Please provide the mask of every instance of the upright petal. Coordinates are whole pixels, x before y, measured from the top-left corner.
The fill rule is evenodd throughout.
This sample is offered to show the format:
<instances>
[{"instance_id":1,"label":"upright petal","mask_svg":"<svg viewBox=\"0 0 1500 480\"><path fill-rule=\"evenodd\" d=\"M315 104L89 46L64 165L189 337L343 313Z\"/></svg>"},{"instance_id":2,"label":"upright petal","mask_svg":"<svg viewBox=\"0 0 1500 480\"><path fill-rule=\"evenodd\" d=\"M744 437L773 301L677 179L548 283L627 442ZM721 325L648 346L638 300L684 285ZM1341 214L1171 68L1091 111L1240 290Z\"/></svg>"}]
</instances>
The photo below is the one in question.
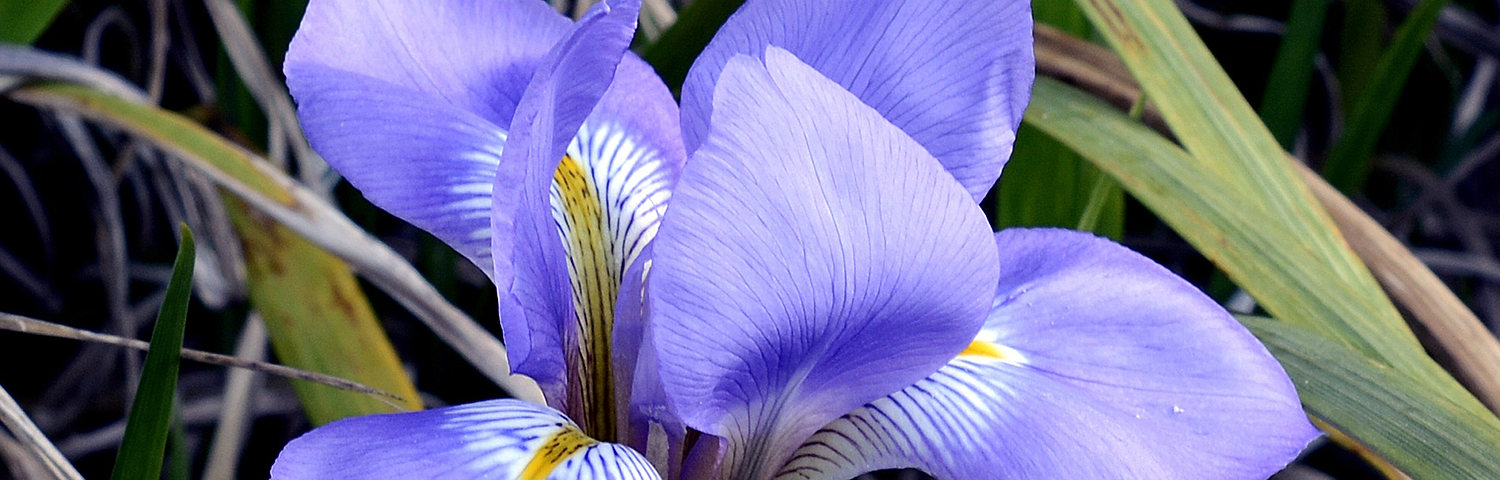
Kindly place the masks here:
<instances>
[{"instance_id":1,"label":"upright petal","mask_svg":"<svg viewBox=\"0 0 1500 480\"><path fill-rule=\"evenodd\" d=\"M489 230L490 194L510 118L525 85L549 48L568 31L569 21L535 0L441 0L414 2L383 0L316 0L311 3L286 57L285 72L311 145L372 202L444 240L486 272L491 273Z\"/></svg>"},{"instance_id":2,"label":"upright petal","mask_svg":"<svg viewBox=\"0 0 1500 480\"><path fill-rule=\"evenodd\" d=\"M606 242L614 224L632 224L636 210L625 213L609 201L648 206L637 211L659 216L659 209L650 205L668 181L657 166L672 162L651 139L629 129L631 123L654 118L647 116L628 121L607 114L621 109L600 103L616 74L641 76L645 65L622 66L622 58L634 33L639 1L617 0L599 3L580 21L575 31L557 45L533 78L516 112L502 162L491 217L494 223L495 276L501 303L501 319L516 371L538 378L551 403L576 416L587 432L613 439L612 374L608 353L609 328L623 267L614 269L611 255L627 258L639 248ZM604 359L592 364L581 359Z\"/></svg>"},{"instance_id":3,"label":"upright petal","mask_svg":"<svg viewBox=\"0 0 1500 480\"><path fill-rule=\"evenodd\" d=\"M664 389L682 419L692 428L729 439L723 470L739 478L767 477L811 432L852 409L911 384L932 373L972 340L989 306L998 265L985 220L966 192L916 143L853 96L783 50L772 47L765 52L765 64L746 55L730 60L717 86L712 129L683 171L655 247L654 265L647 279L653 336Z\"/></svg>"},{"instance_id":4,"label":"upright petal","mask_svg":"<svg viewBox=\"0 0 1500 480\"><path fill-rule=\"evenodd\" d=\"M727 21L691 69L682 89L685 139L690 152L698 147L708 132L715 83L729 58L739 53L759 57L768 44L784 48L854 94L922 145L958 179L977 201L990 189L1010 155L1015 132L1027 104L1034 74L1030 4L1027 0L839 0L811 2L804 0L749 0Z\"/></svg>"},{"instance_id":5,"label":"upright petal","mask_svg":"<svg viewBox=\"0 0 1500 480\"><path fill-rule=\"evenodd\" d=\"M1139 255L1105 240L1072 231L1011 229L995 234L1004 266L994 306L987 323L970 348L932 376L915 385L858 409L825 427L801 448L780 476L786 478L840 478L881 468L917 467L941 478L1178 478L1261 479L1284 467L1317 433L1304 415L1290 381L1274 358L1224 310L1187 283Z\"/></svg>"},{"instance_id":6,"label":"upright petal","mask_svg":"<svg viewBox=\"0 0 1500 480\"><path fill-rule=\"evenodd\" d=\"M340 420L308 433L286 445L270 471L272 480L323 479L407 479L418 478L464 480L479 478L547 479L660 479L653 467L635 451L621 445L599 442L584 435L570 419L547 407L506 399L410 413L365 416Z\"/></svg>"}]
</instances>

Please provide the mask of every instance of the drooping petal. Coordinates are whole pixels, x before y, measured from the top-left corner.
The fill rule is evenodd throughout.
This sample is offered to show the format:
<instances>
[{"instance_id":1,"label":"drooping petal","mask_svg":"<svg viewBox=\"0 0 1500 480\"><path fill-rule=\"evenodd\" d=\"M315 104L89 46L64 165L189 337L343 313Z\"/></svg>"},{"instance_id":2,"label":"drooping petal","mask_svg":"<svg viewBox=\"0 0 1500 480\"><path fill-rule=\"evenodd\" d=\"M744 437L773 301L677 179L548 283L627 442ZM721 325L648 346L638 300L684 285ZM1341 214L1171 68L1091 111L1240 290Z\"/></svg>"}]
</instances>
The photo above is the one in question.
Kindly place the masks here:
<instances>
[{"instance_id":1,"label":"drooping petal","mask_svg":"<svg viewBox=\"0 0 1500 480\"><path fill-rule=\"evenodd\" d=\"M569 30L569 21L534 0L476 1L472 0L392 1L319 0L311 2L286 57L285 72L311 145L336 169L375 204L436 235L490 274L489 199L507 126L521 92L548 49Z\"/></svg>"},{"instance_id":2,"label":"drooping petal","mask_svg":"<svg viewBox=\"0 0 1500 480\"><path fill-rule=\"evenodd\" d=\"M921 144L959 180L977 201L992 187L1010 153L1015 132L1029 99L1034 72L1030 2L1026 0L843 0L814 2L803 0L749 0L726 22L690 70L682 89L684 135L691 153L707 135L715 84L728 59L739 53L759 57L767 45L783 47L860 98Z\"/></svg>"},{"instance_id":3,"label":"drooping petal","mask_svg":"<svg viewBox=\"0 0 1500 480\"><path fill-rule=\"evenodd\" d=\"M575 415L587 431L612 439L614 431L608 321L612 317L623 267L640 246L613 241L616 237L644 243L645 232L638 230L661 215L655 200L664 198L671 175L661 165L674 163L670 146L656 145L662 141L629 129L672 112L664 107L652 115L630 117L612 113L622 109L601 101L618 71L622 77L640 76L647 71L643 64L622 64L622 58L634 33L639 1L615 0L599 3L580 20L575 31L557 45L531 81L513 120L497 183L493 209L496 282L501 302L501 318L515 371L538 378L551 403Z\"/></svg>"},{"instance_id":4,"label":"drooping petal","mask_svg":"<svg viewBox=\"0 0 1500 480\"><path fill-rule=\"evenodd\" d=\"M1109 241L1072 231L1011 229L995 234L1004 265L994 306L986 325L970 348L928 379L861 408L825 427L803 446L782 473L783 478L841 478L878 468L916 467L942 478L1178 478L1263 479L1287 464L1317 433L1303 413L1292 385L1275 359L1232 316L1189 284L1141 256Z\"/></svg>"},{"instance_id":5,"label":"drooping petal","mask_svg":"<svg viewBox=\"0 0 1500 480\"><path fill-rule=\"evenodd\" d=\"M768 476L807 435L846 412L929 375L972 340L989 306L998 265L985 220L965 191L925 150L863 103L785 51L772 47L765 54L765 64L746 55L730 60L717 86L712 130L685 166L654 247L654 264L647 280L651 323L664 389L676 410L691 428L729 439L723 466L739 479Z\"/></svg>"},{"instance_id":6,"label":"drooping petal","mask_svg":"<svg viewBox=\"0 0 1500 480\"><path fill-rule=\"evenodd\" d=\"M548 479L660 479L653 467L639 453L618 444L598 442L584 435L572 421L550 408L510 399L503 399L410 413L375 415L343 419L310 432L286 445L270 471L272 480L323 479L406 479L419 478L465 480L477 478Z\"/></svg>"}]
</instances>

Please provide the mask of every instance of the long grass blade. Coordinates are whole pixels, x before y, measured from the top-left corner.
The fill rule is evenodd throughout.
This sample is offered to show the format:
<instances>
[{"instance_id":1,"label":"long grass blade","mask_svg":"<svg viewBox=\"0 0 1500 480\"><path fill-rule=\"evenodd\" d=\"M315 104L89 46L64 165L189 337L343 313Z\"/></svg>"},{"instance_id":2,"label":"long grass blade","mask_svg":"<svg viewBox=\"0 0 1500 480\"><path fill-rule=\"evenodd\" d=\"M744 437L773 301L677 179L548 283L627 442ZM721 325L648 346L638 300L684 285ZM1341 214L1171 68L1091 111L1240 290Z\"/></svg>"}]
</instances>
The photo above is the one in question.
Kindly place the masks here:
<instances>
[{"instance_id":1,"label":"long grass blade","mask_svg":"<svg viewBox=\"0 0 1500 480\"><path fill-rule=\"evenodd\" d=\"M1366 268L1348 248L1333 223L1302 182L1279 145L1176 7L1169 0L1082 0L1078 3L1124 62L1192 159L1171 168L1180 171L1183 188L1201 192L1194 196L1174 188L1174 205L1163 204L1153 210L1192 210L1213 238L1199 236L1181 224L1173 226L1245 289L1276 318L1316 332L1433 384L1440 392L1453 389L1452 380L1433 363ZM1160 161L1137 164L1139 170L1111 174L1141 175L1151 169L1165 168ZM1208 199L1230 199L1228 203L1213 206ZM1138 188L1128 188L1136 197L1142 196Z\"/></svg>"},{"instance_id":2,"label":"long grass blade","mask_svg":"<svg viewBox=\"0 0 1500 480\"><path fill-rule=\"evenodd\" d=\"M1389 121L1401 92L1426 40L1448 0L1423 0L1402 23L1388 48L1380 57L1379 61L1370 73L1368 84L1353 96L1354 100L1343 136L1330 151L1322 172L1329 182L1344 192L1355 191L1362 187L1369 174L1371 160L1376 144Z\"/></svg>"},{"instance_id":3,"label":"long grass blade","mask_svg":"<svg viewBox=\"0 0 1500 480\"><path fill-rule=\"evenodd\" d=\"M1420 261L1385 229L1305 166L1294 162L1297 171L1336 223L1350 245L1392 297L1409 314L1410 324L1426 333L1424 344L1441 361L1446 359L1449 368L1493 411L1500 411L1500 343L1468 308ZM1038 72L1067 81L1119 108L1135 103L1142 94L1118 58L1101 47L1073 37L1050 33L1044 28L1037 28ZM1165 124L1152 120L1148 109L1146 121L1158 133L1167 134ZM1066 55L1040 53L1066 51Z\"/></svg>"},{"instance_id":4,"label":"long grass blade","mask_svg":"<svg viewBox=\"0 0 1500 480\"><path fill-rule=\"evenodd\" d=\"M344 417L422 408L415 386L402 368L396 353L347 264L271 219L253 210L240 199L226 197L227 210L242 240L248 273L251 304L263 317L277 355L283 362L305 369L353 380L390 392L403 399L396 409L379 399L308 382L294 381L292 385L312 422L318 426Z\"/></svg>"},{"instance_id":5,"label":"long grass blade","mask_svg":"<svg viewBox=\"0 0 1500 480\"><path fill-rule=\"evenodd\" d=\"M181 359L269 374L289 379L318 383L334 388L382 398L394 407L406 400L391 393L345 379L285 366L186 348L181 350ZM109 345L143 351L149 350L149 343L139 340L78 329L59 324L8 313L0 312L0 329L29 334Z\"/></svg>"},{"instance_id":6,"label":"long grass blade","mask_svg":"<svg viewBox=\"0 0 1500 480\"><path fill-rule=\"evenodd\" d=\"M54 477L60 480L83 480L82 476L50 440L46 437L32 420L28 417L7 390L0 386L0 423L16 437L16 441L27 448Z\"/></svg>"},{"instance_id":7,"label":"long grass blade","mask_svg":"<svg viewBox=\"0 0 1500 480\"><path fill-rule=\"evenodd\" d=\"M988 202L992 202L992 225L997 228L1045 226L1082 229L1117 239L1123 234L1124 197L1113 181L1067 147L1029 125L1023 125L1018 134L1014 152Z\"/></svg>"},{"instance_id":8,"label":"long grass blade","mask_svg":"<svg viewBox=\"0 0 1500 480\"><path fill-rule=\"evenodd\" d=\"M1462 406L1428 395L1424 386L1399 372L1369 361L1347 347L1326 341L1317 335L1289 324L1262 317L1240 316L1239 320L1249 328L1281 362L1313 414L1324 423L1347 435L1412 478L1500 478L1500 422L1491 416L1475 417L1465 414Z\"/></svg>"},{"instance_id":9,"label":"long grass blade","mask_svg":"<svg viewBox=\"0 0 1500 480\"><path fill-rule=\"evenodd\" d=\"M1259 109L1262 120L1284 148L1290 150L1301 126L1306 100L1309 93L1315 58L1320 46L1324 23L1329 5L1329 0L1294 0L1289 20L1269 76L1265 93Z\"/></svg>"},{"instance_id":10,"label":"long grass blade","mask_svg":"<svg viewBox=\"0 0 1500 480\"><path fill-rule=\"evenodd\" d=\"M1187 152L1102 101L1045 77L1038 81L1026 121L1063 142L1113 176L1138 199L1219 265L1235 265L1254 277L1273 280L1283 278L1286 270L1300 268L1289 259L1261 253L1276 251L1286 227L1265 217L1263 212L1243 207L1247 199L1225 194L1226 185L1202 169ZM1495 432L1476 432L1464 422L1492 423L1496 418L1434 366L1421 375L1393 368L1347 345L1289 321L1301 340L1337 348L1344 368L1351 364L1381 371L1380 382L1400 380L1394 390L1382 390L1384 384L1342 384L1369 379L1341 374L1306 381L1298 375L1326 375L1307 372L1303 357L1290 357L1272 348L1296 379L1303 402L1314 415L1361 445L1369 446L1406 472L1424 471L1440 461L1419 457L1427 448L1446 449L1442 444L1422 446L1424 450L1387 452L1387 446L1401 446L1429 428L1447 432L1433 442L1453 442L1452 448L1495 450L1500 445L1490 441ZM1298 292L1285 282L1260 282L1258 288L1284 295L1314 295L1308 291ZM1421 419L1420 431L1388 426L1398 419ZM1463 459L1467 468L1489 468L1486 463ZM1318 388L1303 387L1305 382L1322 382ZM1291 352L1305 357L1313 352ZM1320 356L1312 362L1328 361Z\"/></svg>"},{"instance_id":11,"label":"long grass blade","mask_svg":"<svg viewBox=\"0 0 1500 480\"><path fill-rule=\"evenodd\" d=\"M162 306L153 329L151 346L147 353L144 372L131 407L125 433L111 475L112 480L152 479L160 477L174 405L181 347L183 342L188 304L191 294L191 280L194 263L195 247L191 232L184 225L181 229L181 242L173 267L173 271Z\"/></svg>"}]
</instances>

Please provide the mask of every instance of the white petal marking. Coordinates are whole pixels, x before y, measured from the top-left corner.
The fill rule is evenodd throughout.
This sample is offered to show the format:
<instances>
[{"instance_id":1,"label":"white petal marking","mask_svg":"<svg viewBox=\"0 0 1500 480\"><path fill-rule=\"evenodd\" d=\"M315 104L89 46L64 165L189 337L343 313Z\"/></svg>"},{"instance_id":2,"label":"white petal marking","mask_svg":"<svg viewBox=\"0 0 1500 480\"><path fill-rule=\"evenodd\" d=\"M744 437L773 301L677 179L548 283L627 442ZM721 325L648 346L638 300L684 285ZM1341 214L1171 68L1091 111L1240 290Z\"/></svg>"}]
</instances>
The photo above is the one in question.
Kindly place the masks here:
<instances>
[{"instance_id":1,"label":"white petal marking","mask_svg":"<svg viewBox=\"0 0 1500 480\"><path fill-rule=\"evenodd\" d=\"M569 410L578 415L586 432L605 438L613 438L614 389L610 353L614 309L624 271L633 263L654 236L669 195L671 176L659 151L613 123L586 121L567 149L553 182L552 213L566 250L578 336L568 346L570 379Z\"/></svg>"},{"instance_id":2,"label":"white petal marking","mask_svg":"<svg viewBox=\"0 0 1500 480\"><path fill-rule=\"evenodd\" d=\"M644 457L624 446L596 441L582 434L575 423L559 413L543 407L515 402L486 402L455 407L448 410L442 427L464 437L463 448L473 459L458 468L468 472L499 474L498 478L513 478L525 480L589 478L632 479L658 479L658 474Z\"/></svg>"},{"instance_id":3,"label":"white petal marking","mask_svg":"<svg viewBox=\"0 0 1500 480\"><path fill-rule=\"evenodd\" d=\"M984 438L983 429L999 413L990 408L991 399L1004 397L1005 386L996 381L998 369L1025 365L1024 357L1012 348L977 340L968 349L932 375L912 386L866 405L831 423L807 440L776 477L785 479L844 478L858 475L872 469L917 467L932 468L952 464L954 455L952 445L979 445L992 440Z\"/></svg>"}]
</instances>

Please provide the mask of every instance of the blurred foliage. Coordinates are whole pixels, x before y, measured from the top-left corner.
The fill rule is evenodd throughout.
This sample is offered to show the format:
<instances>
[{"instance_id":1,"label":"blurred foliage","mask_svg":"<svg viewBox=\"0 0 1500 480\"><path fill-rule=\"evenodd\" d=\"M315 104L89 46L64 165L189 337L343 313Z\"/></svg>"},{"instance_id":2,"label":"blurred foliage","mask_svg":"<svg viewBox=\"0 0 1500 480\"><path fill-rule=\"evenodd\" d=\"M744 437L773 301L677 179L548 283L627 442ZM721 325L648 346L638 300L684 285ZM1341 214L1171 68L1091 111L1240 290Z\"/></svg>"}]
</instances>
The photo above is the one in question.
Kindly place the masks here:
<instances>
[{"instance_id":1,"label":"blurred foliage","mask_svg":"<svg viewBox=\"0 0 1500 480\"><path fill-rule=\"evenodd\" d=\"M1018 130L1013 154L994 190L983 203L991 212L991 223L995 228L1020 227L1060 227L1089 231L1117 240L1124 236L1125 196L1118 184L1067 147L1025 124ZM1087 37L1092 31L1087 18L1077 6L1070 2L1037 2L1033 5L1035 21L1056 26L1076 36Z\"/></svg>"},{"instance_id":2,"label":"blurred foliage","mask_svg":"<svg viewBox=\"0 0 1500 480\"><path fill-rule=\"evenodd\" d=\"M1385 130L1405 82L1438 18L1442 8L1448 4L1448 0L1423 0L1401 24L1390 44L1378 59L1373 69L1366 70L1368 77L1359 81L1358 87L1344 97L1352 104L1344 133L1328 154L1322 174L1334 185L1345 191L1356 191L1363 185L1371 168L1371 160L1377 141Z\"/></svg>"},{"instance_id":3,"label":"blurred foliage","mask_svg":"<svg viewBox=\"0 0 1500 480\"><path fill-rule=\"evenodd\" d=\"M1306 100L1311 88L1316 58L1330 0L1293 0L1286 33L1282 38L1267 83L1267 94L1262 97L1259 115L1284 149L1291 149L1302 126Z\"/></svg>"},{"instance_id":4,"label":"blurred foliage","mask_svg":"<svg viewBox=\"0 0 1500 480\"><path fill-rule=\"evenodd\" d=\"M54 19L69 2L66 0L0 0L0 29L0 42L20 44L31 44L51 24Z\"/></svg>"}]
</instances>

